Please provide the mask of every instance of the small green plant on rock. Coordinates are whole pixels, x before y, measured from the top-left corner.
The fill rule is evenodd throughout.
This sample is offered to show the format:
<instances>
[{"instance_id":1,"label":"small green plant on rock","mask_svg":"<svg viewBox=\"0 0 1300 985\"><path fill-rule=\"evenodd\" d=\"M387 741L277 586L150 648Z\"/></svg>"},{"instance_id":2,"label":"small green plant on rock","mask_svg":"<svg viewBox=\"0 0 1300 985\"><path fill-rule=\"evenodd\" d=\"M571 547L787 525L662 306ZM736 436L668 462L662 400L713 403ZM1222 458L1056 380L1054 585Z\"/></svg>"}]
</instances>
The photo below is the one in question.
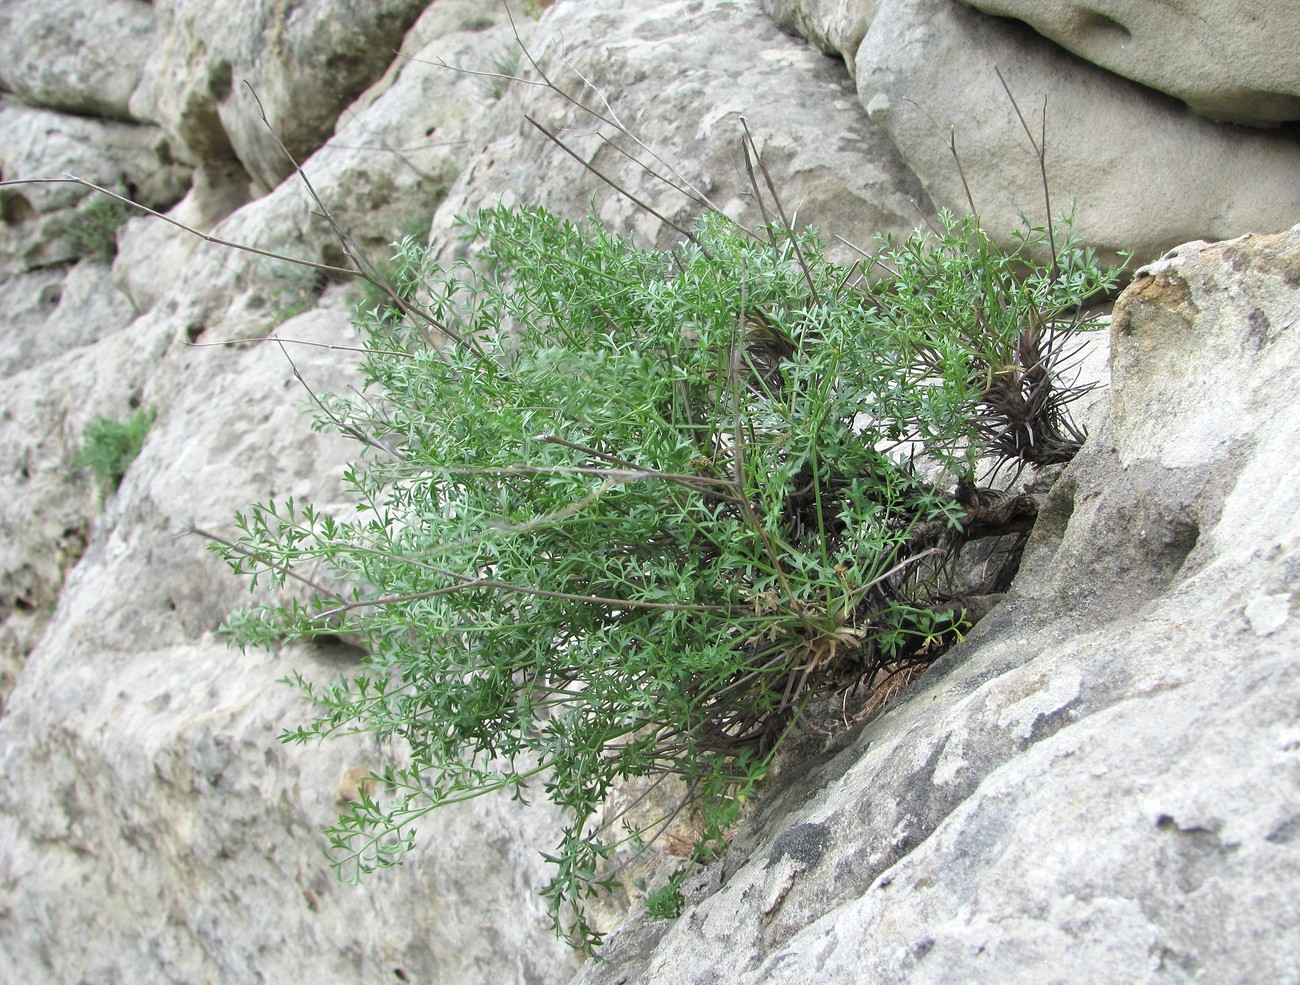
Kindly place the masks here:
<instances>
[{"instance_id":1,"label":"small green plant on rock","mask_svg":"<svg viewBox=\"0 0 1300 985\"><path fill-rule=\"evenodd\" d=\"M214 545L239 573L302 591L231 616L227 631L240 646L348 632L368 641L367 667L348 680L298 683L321 709L317 720L283 736L301 742L361 729L397 743L402 765L389 766L329 832L333 862L349 880L394 863L415 844L415 828L433 809L498 790L523 799L541 790L566 816L546 891L557 930L587 950L600 941L582 913L617 845L640 837L602 829L596 818L610 788L631 776L675 776L705 821L701 850L717 849L784 733L814 697L932 660L979 614L946 578L957 551L972 539L1028 530L1034 501L977 487L976 465L989 453L1028 464L1065 460L1079 443L1054 366L1081 301L1115 282L1058 230L1027 229L1026 246L1052 245L1050 264L995 249L972 220L945 216L935 231L881 247L871 278L828 261L815 234L774 226L756 237L721 215L708 212L676 251L645 251L595 225L578 225L537 209L487 209L465 225L478 261L443 267L409 237L398 249L394 290L362 318L368 342L365 394L320 398L324 425L362 439L369 453L344 473L358 512L342 519L293 501L261 503L237 518L239 539ZM663 897L654 908L676 913L680 897Z\"/></svg>"},{"instance_id":2,"label":"small green plant on rock","mask_svg":"<svg viewBox=\"0 0 1300 985\"><path fill-rule=\"evenodd\" d=\"M112 261L117 253L117 232L133 214L132 206L115 198L95 196L69 221L66 234L75 255L82 259L106 263Z\"/></svg>"},{"instance_id":3,"label":"small green plant on rock","mask_svg":"<svg viewBox=\"0 0 1300 985\"><path fill-rule=\"evenodd\" d=\"M656 919L674 919L680 916L685 906L685 899L681 889L686 871L682 870L671 876L665 885L647 895L644 901L647 914Z\"/></svg>"},{"instance_id":4,"label":"small green plant on rock","mask_svg":"<svg viewBox=\"0 0 1300 985\"><path fill-rule=\"evenodd\" d=\"M106 496L115 492L130 465L138 455L155 418L154 410L140 410L124 423L101 416L97 418L84 430L82 446L74 460L75 467L90 471L100 484L101 492Z\"/></svg>"}]
</instances>

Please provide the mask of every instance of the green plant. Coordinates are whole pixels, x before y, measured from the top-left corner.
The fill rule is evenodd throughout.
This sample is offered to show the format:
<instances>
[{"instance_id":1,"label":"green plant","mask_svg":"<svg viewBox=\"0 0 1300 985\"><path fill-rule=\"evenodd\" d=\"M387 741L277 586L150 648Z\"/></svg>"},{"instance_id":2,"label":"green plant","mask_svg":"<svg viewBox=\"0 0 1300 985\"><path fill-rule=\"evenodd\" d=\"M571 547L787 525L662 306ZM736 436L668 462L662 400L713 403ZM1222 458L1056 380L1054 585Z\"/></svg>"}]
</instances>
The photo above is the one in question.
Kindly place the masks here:
<instances>
[{"instance_id":1,"label":"green plant","mask_svg":"<svg viewBox=\"0 0 1300 985\"><path fill-rule=\"evenodd\" d=\"M140 410L124 423L100 416L88 425L83 434L83 444L74 460L75 467L93 472L106 495L116 490L130 465L138 455L155 417L154 410Z\"/></svg>"},{"instance_id":2,"label":"green plant","mask_svg":"<svg viewBox=\"0 0 1300 985\"><path fill-rule=\"evenodd\" d=\"M133 213L132 206L116 198L95 196L81 208L69 222L66 231L67 239L77 257L98 262L109 262L117 255L117 232Z\"/></svg>"},{"instance_id":3,"label":"green plant","mask_svg":"<svg viewBox=\"0 0 1300 985\"><path fill-rule=\"evenodd\" d=\"M685 875L685 870L681 870L672 875L665 885L648 894L643 901L648 915L656 919L675 919L684 911L685 901L681 888Z\"/></svg>"},{"instance_id":4,"label":"green plant","mask_svg":"<svg viewBox=\"0 0 1300 985\"><path fill-rule=\"evenodd\" d=\"M962 546L981 537L1025 536L1037 513L1033 497L977 486L977 469L987 455L1020 468L1069 460L1082 440L1068 406L1084 389L1061 382L1084 300L1114 290L1118 279L1071 239L1069 221L1025 229L1020 247L1007 253L987 241L976 219L940 215L938 225L847 269L828 262L813 231L795 232L784 215L755 235L723 217L698 187L627 129L610 102L583 77L578 95L553 81L515 35L535 84L544 86L636 149L622 151L705 213L693 233L624 191L625 196L687 241L670 253L644 251L596 227L579 227L538 210L487 210L467 224L482 265L439 266L413 238L403 240L387 277L342 228L299 168L309 196L337 235L347 265L283 256L217 238L137 205L209 242L281 260L323 276L357 276L375 290L363 315L368 392L349 398L312 395L323 425L361 441L368 455L345 471L356 511L341 519L289 500L256 505L239 517L236 541L205 534L236 571L280 589L275 602L231 615L224 629L239 646L347 633L365 638L370 656L362 673L322 685L295 678L321 716L281 737L299 743L354 729L394 741L393 764L377 772L329 834L335 865L348 879L396 863L415 842L414 825L436 808L499 790L523 798L535 784L568 815L546 891L557 930L588 951L600 941L581 905L612 878L606 864L619 846L645 847L689 805L701 818L692 860L706 862L725 849L730 829L785 731L816 696L917 671L958 638L1015 573L1017 547L999 568L958 588L952 571ZM625 779L676 778L686 798L666 817L649 823L596 819L606 794ZM1047 216L1051 215L1042 134L1036 138L1007 90L1042 172ZM0 182L75 183L125 203L113 190L73 176ZM617 185L531 116L528 122L610 185ZM748 133L741 147L756 197L767 216ZM650 904L665 914L676 905L670 893Z\"/></svg>"},{"instance_id":5,"label":"green plant","mask_svg":"<svg viewBox=\"0 0 1300 985\"><path fill-rule=\"evenodd\" d=\"M377 772L374 785L329 832L333 861L347 879L393 863L414 844L416 824L435 808L498 790L522 798L538 785L567 815L547 890L557 930L588 950L600 941L581 910L620 841L636 841L646 828L617 835L595 821L611 786L630 776L675 775L703 817L702 853L718 847L785 730L814 696L933 659L974 616L945 578L958 548L973 538L1028 529L1033 500L976 487L976 466L988 451L1023 462L1060 461L1078 441L1054 367L1081 300L1115 283L1060 229L1026 229L1025 247L1052 247L1050 264L995 249L972 220L943 216L936 231L883 247L868 278L827 261L815 234L774 226L756 238L716 212L704 215L685 244L669 254L642 250L596 226L578 226L542 211L493 209L467 223L480 263L443 269L410 237L399 246L391 302L365 315L367 393L319 398L324 424L363 440L372 453L345 472L358 514L340 519L294 501L261 503L238 517L239 539L214 544L238 572L282 586L291 577L306 593L232 615L226 629L240 646L347 632L368 640L368 667L349 680L298 683L321 709L319 719L282 737L298 743L358 728L401 743L405 762Z\"/></svg>"},{"instance_id":6,"label":"green plant","mask_svg":"<svg viewBox=\"0 0 1300 985\"><path fill-rule=\"evenodd\" d=\"M404 233L400 242L393 244L399 252L392 260L378 262L375 266L376 280L360 279L356 286L356 311L363 322L381 320L400 319L404 316L400 306L413 300L420 286L418 279L419 263L412 263L412 258L419 250L419 244L425 240L431 216L404 224Z\"/></svg>"}]
</instances>

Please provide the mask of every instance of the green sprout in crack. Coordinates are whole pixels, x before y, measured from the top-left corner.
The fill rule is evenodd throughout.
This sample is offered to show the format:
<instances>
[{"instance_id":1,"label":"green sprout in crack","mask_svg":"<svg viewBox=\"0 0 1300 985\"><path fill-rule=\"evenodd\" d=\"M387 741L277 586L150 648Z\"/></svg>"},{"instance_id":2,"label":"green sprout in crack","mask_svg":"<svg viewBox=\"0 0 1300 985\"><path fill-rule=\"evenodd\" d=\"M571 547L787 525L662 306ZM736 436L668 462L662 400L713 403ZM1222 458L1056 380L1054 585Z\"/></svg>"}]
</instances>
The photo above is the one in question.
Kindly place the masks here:
<instances>
[{"instance_id":1,"label":"green sprout in crack","mask_svg":"<svg viewBox=\"0 0 1300 985\"><path fill-rule=\"evenodd\" d=\"M74 460L75 467L90 471L97 480L104 495L109 495L116 491L131 464L142 449L147 434L155 418L154 410L140 410L124 423L100 416L84 430L82 445Z\"/></svg>"}]
</instances>

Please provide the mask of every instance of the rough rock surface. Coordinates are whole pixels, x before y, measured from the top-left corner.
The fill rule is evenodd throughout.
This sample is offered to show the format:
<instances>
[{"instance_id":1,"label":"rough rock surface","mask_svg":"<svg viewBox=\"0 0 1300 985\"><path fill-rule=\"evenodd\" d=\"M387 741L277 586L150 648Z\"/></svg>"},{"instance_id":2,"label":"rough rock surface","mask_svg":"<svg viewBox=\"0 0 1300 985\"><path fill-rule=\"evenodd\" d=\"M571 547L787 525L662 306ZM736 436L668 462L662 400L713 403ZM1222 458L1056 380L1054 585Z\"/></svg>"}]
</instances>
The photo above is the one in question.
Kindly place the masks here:
<instances>
[{"instance_id":1,"label":"rough rock surface","mask_svg":"<svg viewBox=\"0 0 1300 985\"><path fill-rule=\"evenodd\" d=\"M1300 226L1288 233L1215 244L1194 243L1141 273L1115 309L1111 397L1099 427L1050 496L1013 596L901 700L812 770L774 782L755 818L721 865L696 877L685 914L671 925L633 917L577 983L1057 982L1293 981L1300 971L1297 888L1300 883L1300 616L1300 469L1292 447L1300 416L1293 397L1300 380Z\"/></svg>"},{"instance_id":2,"label":"rough rock surface","mask_svg":"<svg viewBox=\"0 0 1300 985\"><path fill-rule=\"evenodd\" d=\"M1300 64L1295 48L1300 32L1300 8L1288 3L1240 2L1233 0L1197 0L1175 4L1148 3L1141 0L1052 0L962 0L989 14L1016 18L1086 60L1184 101L1194 112L1213 119L1260 126L1300 120Z\"/></svg>"},{"instance_id":3,"label":"rough rock surface","mask_svg":"<svg viewBox=\"0 0 1300 985\"><path fill-rule=\"evenodd\" d=\"M275 733L311 713L277 680L294 670L322 679L358 658L346 645L229 652L214 633L220 618L247 597L195 537L179 537L192 520L228 533L231 514L254 500L291 494L329 504L351 447L305 433L304 394L272 333L322 346L352 345L350 286L307 269L198 242L173 226L133 220L118 235L112 274L104 262L76 262L65 235L92 200L68 184L0 189L0 974L16 981L563 982L576 960L549 936L538 898L538 851L553 845L554 816L512 804L480 803L437 815L410 865L354 889L334 883L319 854L321 827L389 751L361 738L309 749L281 746ZM1297 279L1290 238L1187 251L1140 284L1119 334L1109 420L1057 495L1016 599L988 621L964 657L796 782L778 777L730 859L700 881L679 924L651 925L638 915L607 953L631 980L945 980L946 968L1011 969L1006 980L1040 981L1060 961L1144 952L1149 980L1234 977L1220 969L1241 966L1275 979L1296 955L1269 939L1295 923L1295 678L1280 655L1294 650L1294 469L1280 450L1296 429L1280 396L1294 391L1294 307L1272 288ZM675 222L693 207L596 136L591 119L530 82L499 9L480 0L338 5L164 0L131 7L153 17L156 46L128 105L131 117L161 126L76 116L24 103L72 106L9 83L13 52L0 40L0 179L57 175L67 169L144 196L203 233L337 264L342 253L287 173L237 82L245 74L331 211L381 258L383 243L432 229L449 254L454 214L503 198L583 216L592 197L602 220L651 244L675 238L603 185L522 119L527 112ZM744 115L789 210L864 246L876 231L902 231L937 204L956 205L941 132L920 152L917 132L898 126L905 100L960 96L906 65L858 58L858 88L836 62L783 33L749 0L557 0L537 25L513 7L525 41L567 94L607 107L730 213L755 218L742 160L738 119ZM1095 173L1067 173L1061 187L1087 203L1104 199L1112 224L1085 227L1103 249L1289 225L1295 202L1286 140L1195 121L1148 91L1097 72L1088 93L1118 86L1156 111L1124 118L1182 158L1173 186L1154 180L1140 141L1101 130ZM159 412L143 453L105 501L88 477L70 467L87 422ZM767 0L787 26L852 59L873 4L845 0ZM1015 186L1017 152L990 138L970 177L1012 177L1016 196L979 186L988 219L1037 203L1037 175ZM296 368L319 390L354 381L347 350L289 344ZM1019 140L996 89L958 146L978 147L988 132ZM1249 174L1277 213L1248 209L1255 191L1186 175ZM1216 295L1248 300L1202 333ZM122 41L122 79L135 78L138 52ZM94 113L120 117L125 83ZM918 50L958 66L964 56L945 47ZM100 21L59 21L75 40ZM525 81L446 71L439 62ZM229 348L188 348L184 342L238 342ZM1255 357L1245 360L1233 342L1245 338Z\"/></svg>"},{"instance_id":4,"label":"rough rock surface","mask_svg":"<svg viewBox=\"0 0 1300 985\"><path fill-rule=\"evenodd\" d=\"M1070 56L1023 25L988 17L947 0L884 0L857 55L857 89L873 120L885 128L937 206L964 212L970 209L947 142L953 131L963 170L984 223L999 240L1008 242L1021 210L1042 217L1041 180L1036 160L995 71L1000 70L1037 137L1046 100L1047 167L1056 211L1078 202L1077 228L1085 240L1107 250L1130 249L1142 263L1183 242L1289 228L1300 214L1300 147L1292 137L1223 126L1197 117L1180 104Z\"/></svg>"},{"instance_id":5,"label":"rough rock surface","mask_svg":"<svg viewBox=\"0 0 1300 985\"><path fill-rule=\"evenodd\" d=\"M614 9L598 0L565 0L549 10L529 48L559 89L610 119L622 122L646 147L618 136L617 129L572 106L544 87L515 83L483 125L485 150L472 161L441 212L435 237L446 237L450 218L490 201L539 204L578 219L594 212L610 228L635 230L640 241L666 247L682 237L583 169L584 164L614 180L670 220L687 225L700 207L615 148L615 143L678 184L688 182L719 209L750 224L761 221L739 148L745 120L788 212L802 224L815 225L868 249L877 233L906 233L931 209L884 133L865 116L847 76L835 63L779 31L751 5L719 0L695 0L685 5L653 0L633 0ZM521 122L525 113L562 138L581 163L543 139L533 126ZM652 159L650 150L677 169L677 176Z\"/></svg>"},{"instance_id":6,"label":"rough rock surface","mask_svg":"<svg viewBox=\"0 0 1300 985\"><path fill-rule=\"evenodd\" d=\"M150 3L139 0L66 0L62 4L43 0L7 0L0 8L0 89L13 93L29 105L46 107L79 115L130 119L129 101L139 83L154 37L154 14Z\"/></svg>"},{"instance_id":7,"label":"rough rock surface","mask_svg":"<svg viewBox=\"0 0 1300 985\"><path fill-rule=\"evenodd\" d=\"M0 336L0 379L37 366L70 350L90 344L129 325L137 314L130 300L112 288L110 270L104 263L79 263L65 271L57 268L40 270L0 282L0 307L6 312L9 331Z\"/></svg>"},{"instance_id":8,"label":"rough rock surface","mask_svg":"<svg viewBox=\"0 0 1300 985\"><path fill-rule=\"evenodd\" d=\"M167 208L180 198L189 179L188 169L173 162L167 140L158 128L110 120L84 118L26 106L11 97L0 95L0 179L59 178L70 173L155 208ZM0 188L0 276L77 260L68 232L94 200L90 189L71 183L11 186Z\"/></svg>"},{"instance_id":9,"label":"rough rock surface","mask_svg":"<svg viewBox=\"0 0 1300 985\"><path fill-rule=\"evenodd\" d=\"M113 266L113 283L117 290L130 299L138 312L148 311L176 280L200 240L184 230L149 216L139 216L126 222L117 234L117 254ZM247 175L236 161L206 162L193 170L190 187L183 200L166 213L168 217L199 233L210 233L215 225L249 200Z\"/></svg>"},{"instance_id":10,"label":"rough rock surface","mask_svg":"<svg viewBox=\"0 0 1300 985\"><path fill-rule=\"evenodd\" d=\"M27 661L1 723L3 765L12 779L0 795L7 972L17 981L389 981L401 979L457 981L553 981L565 975L573 959L545 933L536 846L554 821L544 812L473 805L425 827L422 849L409 864L356 890L335 881L321 855L320 828L335 817L343 797L355 795L355 771L379 768L392 753L372 741L339 741L320 748L282 747L277 732L310 716L310 708L280 680L296 671L323 681L355 664L357 652L339 644L240 654L214 638L215 626L245 593L185 531L191 517L224 528L233 511L246 505L245 489L332 502L341 461L352 451L339 440L303 441L297 387L277 346L217 351L180 349L166 320L149 316L95 347L79 350L44 371L73 390L95 366L109 387L120 384L107 371L144 375L157 364L143 398L161 412L148 445L94 527L91 547L62 589L56 621ZM285 337L347 345L350 297L337 289L320 307L283 325ZM349 381L336 352L298 346L293 361L313 386L340 388ZM49 403L104 399L57 388ZM111 894L111 904L82 894L89 883Z\"/></svg>"},{"instance_id":11,"label":"rough rock surface","mask_svg":"<svg viewBox=\"0 0 1300 985\"><path fill-rule=\"evenodd\" d=\"M259 100L271 127L298 160L304 159L328 138L340 108L348 104L388 65L405 32L425 6L424 0L384 0L362 3L335 0L307 4L253 0L159 0L154 4L158 37L131 105L132 115L160 123L193 162L237 158L254 181L264 190L275 186L292 170L258 110ZM479 23L491 25L495 11L486 9Z\"/></svg>"},{"instance_id":12,"label":"rough rock surface","mask_svg":"<svg viewBox=\"0 0 1300 985\"><path fill-rule=\"evenodd\" d=\"M856 71L855 55L865 35L878 6L877 0L762 0L764 10L782 27L810 40L827 53L844 57L850 73Z\"/></svg>"},{"instance_id":13,"label":"rough rock surface","mask_svg":"<svg viewBox=\"0 0 1300 985\"><path fill-rule=\"evenodd\" d=\"M183 343L278 334L322 347L355 344L348 322L358 294L352 285L325 283L286 264L201 244L177 248L179 274L141 297L143 316L110 287L103 263L35 271L50 299L29 320L72 325L80 312L90 334L51 333L42 348L19 340L28 325L9 323L15 348L0 405L0 611L5 703L0 721L0 758L9 778L0 794L0 943L7 977L29 982L342 981L551 982L569 977L575 957L551 936L542 910L540 849L552 845L555 820L546 809L482 803L438 815L409 865L356 889L337 883L321 855L321 829L356 792L357 774L383 765L392 752L369 740L340 741L321 748L282 747L276 733L310 718L311 709L279 680L296 670L323 680L353 665L359 654L343 645L243 654L228 649L214 633L223 616L246 599L245 587L184 531L194 521L228 533L231 516L254 499L290 495L331 503L342 465L356 449L308 433L293 369L278 346L190 349ZM414 216L426 224L443 189L473 81L442 70L393 76L306 170L366 243L393 236ZM338 254L298 185L288 184L214 225L212 234L320 259ZM86 424L99 414L121 421L138 405L156 408L159 417L118 492L105 499L70 463ZM352 352L291 344L293 362L314 388L340 389L355 381ZM200 226L211 225L240 198L218 175L177 211ZM455 60L482 30L427 38L428 54ZM445 143L414 141L415 128L445 127ZM144 249L129 280L145 282L152 253ZM96 311L84 294L114 297L112 315ZM176 230L154 246L175 246Z\"/></svg>"}]
</instances>

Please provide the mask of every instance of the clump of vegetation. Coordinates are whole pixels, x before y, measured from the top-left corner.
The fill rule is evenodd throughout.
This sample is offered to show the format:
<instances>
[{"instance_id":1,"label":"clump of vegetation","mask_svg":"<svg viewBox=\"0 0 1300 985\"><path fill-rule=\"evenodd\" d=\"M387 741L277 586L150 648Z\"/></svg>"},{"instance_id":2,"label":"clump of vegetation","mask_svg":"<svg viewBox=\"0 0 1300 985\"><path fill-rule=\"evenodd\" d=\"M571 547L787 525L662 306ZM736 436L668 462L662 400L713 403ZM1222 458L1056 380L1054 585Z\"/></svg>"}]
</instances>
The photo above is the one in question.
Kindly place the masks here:
<instances>
[{"instance_id":1,"label":"clump of vegetation","mask_svg":"<svg viewBox=\"0 0 1300 985\"><path fill-rule=\"evenodd\" d=\"M103 495L107 496L115 492L130 465L138 455L155 418L153 409L139 411L124 423L100 416L84 430L82 446L74 460L75 467L90 471L98 481Z\"/></svg>"},{"instance_id":2,"label":"clump of vegetation","mask_svg":"<svg viewBox=\"0 0 1300 985\"><path fill-rule=\"evenodd\" d=\"M685 906L685 899L681 889L684 878L684 871L679 871L669 878L665 885L646 895L644 902L647 914L656 919L673 919L680 916Z\"/></svg>"},{"instance_id":3,"label":"clump of vegetation","mask_svg":"<svg viewBox=\"0 0 1300 985\"><path fill-rule=\"evenodd\" d=\"M111 262L117 253L117 233L134 212L132 206L116 198L96 196L78 211L67 227L66 236L75 255L79 258L97 262Z\"/></svg>"},{"instance_id":4,"label":"clump of vegetation","mask_svg":"<svg viewBox=\"0 0 1300 985\"><path fill-rule=\"evenodd\" d=\"M402 319L404 306L412 301L420 285L415 277L410 263L400 254L391 260L381 261L374 266L374 277L363 277L357 281L355 307L361 320L375 320ZM409 245L426 241L432 214L423 214L403 224L401 247L404 251L409 249Z\"/></svg>"},{"instance_id":5,"label":"clump of vegetation","mask_svg":"<svg viewBox=\"0 0 1300 985\"><path fill-rule=\"evenodd\" d=\"M443 268L412 238L399 244L390 300L367 313L366 393L320 398L324 424L363 440L370 453L345 472L358 512L345 520L293 501L261 503L238 517L239 539L214 545L240 574L308 591L233 615L226 628L240 646L348 632L368 641L366 668L348 680L298 683L320 708L319 719L283 736L300 742L358 728L400 743L404 764L388 767L329 832L333 862L347 879L395 863L415 842L415 826L435 808L498 790L524 799L539 789L567 815L546 893L557 930L588 950L600 941L582 913L612 852L646 832L602 829L596 817L611 787L632 776L674 776L704 820L700 851L717 849L785 732L815 697L933 661L982 611L970 601L1005 589L1006 568L957 594L950 576L958 551L974 538L1026 532L1036 510L1032 498L978 487L977 466L989 454L1030 465L1067 459L1080 440L1056 369L1083 300L1115 283L1062 227L1025 230L1024 249L1010 254L991 245L974 220L942 215L938 228L881 249L863 268L832 264L815 234L778 223L756 235L710 211L674 252L645 251L595 225L577 225L538 209L488 209L465 224L478 260ZM677 912L671 891L654 907Z\"/></svg>"},{"instance_id":6,"label":"clump of vegetation","mask_svg":"<svg viewBox=\"0 0 1300 985\"><path fill-rule=\"evenodd\" d=\"M228 618L225 631L241 647L345 634L365 640L369 657L356 675L325 683L295 680L320 709L318 719L281 737L299 743L359 729L393 742L395 763L375 773L328 835L337 870L349 880L395 863L415 844L415 825L437 808L500 790L522 799L539 789L565 816L546 893L556 930L587 951L600 942L582 907L610 878L606 864L621 845L643 846L673 817L611 829L598 818L608 794L630 778L673 778L702 821L693 859L713 858L786 732L817 697L922 668L958 639L1010 582L1018 551L976 581L953 576L960 550L977 539L1026 535L1037 513L1033 497L980 486L983 461L1028 468L1070 460L1083 439L1068 410L1082 391L1061 378L1086 300L1115 289L1118 277L1072 239L1069 221L1025 229L1018 249L998 249L972 217L939 216L937 225L845 268L829 260L814 230L796 231L783 215L754 233L725 217L642 142L631 157L705 211L690 231L628 197L685 238L674 251L645 250L593 223L580 226L539 209L487 209L464 224L474 260L444 267L412 236L400 242L389 275L366 258L298 172L355 269L280 256L319 275L356 274L377 290L363 302L366 390L352 396L313 396L322 425L359 440L366 453L343 473L355 501L345 518L291 500L259 504L237 517L238 539L212 544L251 584L296 589ZM154 417L143 411L125 425L99 419L77 460L115 490ZM531 73L604 126L631 137L602 95L593 110L555 84L520 44ZM681 872L648 905L665 917L681 909ZM763 203L749 137L741 150L761 208ZM1044 148L1020 117L1041 168ZM261 252L181 226L212 243Z\"/></svg>"}]
</instances>

